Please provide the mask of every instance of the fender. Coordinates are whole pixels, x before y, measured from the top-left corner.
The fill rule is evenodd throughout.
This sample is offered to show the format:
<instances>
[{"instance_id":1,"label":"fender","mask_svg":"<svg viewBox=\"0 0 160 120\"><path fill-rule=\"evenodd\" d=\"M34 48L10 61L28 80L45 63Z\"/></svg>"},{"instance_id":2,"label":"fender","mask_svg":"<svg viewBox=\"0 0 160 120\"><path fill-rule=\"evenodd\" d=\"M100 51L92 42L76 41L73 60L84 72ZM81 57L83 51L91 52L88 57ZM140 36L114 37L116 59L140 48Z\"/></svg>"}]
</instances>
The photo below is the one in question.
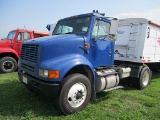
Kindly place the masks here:
<instances>
[{"instance_id":1,"label":"fender","mask_svg":"<svg viewBox=\"0 0 160 120\"><path fill-rule=\"evenodd\" d=\"M93 66L91 64L84 56L80 55L72 54L73 55L68 55L60 57L46 61L42 63L40 67L44 69L51 70L59 70L60 72L60 77L59 79L55 79L52 81L62 81L64 77L68 72L69 71L73 68L77 66L82 65L88 66L91 70L94 76L95 79L95 75Z\"/></svg>"},{"instance_id":2,"label":"fender","mask_svg":"<svg viewBox=\"0 0 160 120\"><path fill-rule=\"evenodd\" d=\"M7 54L9 53L14 54L19 60L20 57L15 50L8 48L1 48L0 51L0 55L3 54Z\"/></svg>"}]
</instances>

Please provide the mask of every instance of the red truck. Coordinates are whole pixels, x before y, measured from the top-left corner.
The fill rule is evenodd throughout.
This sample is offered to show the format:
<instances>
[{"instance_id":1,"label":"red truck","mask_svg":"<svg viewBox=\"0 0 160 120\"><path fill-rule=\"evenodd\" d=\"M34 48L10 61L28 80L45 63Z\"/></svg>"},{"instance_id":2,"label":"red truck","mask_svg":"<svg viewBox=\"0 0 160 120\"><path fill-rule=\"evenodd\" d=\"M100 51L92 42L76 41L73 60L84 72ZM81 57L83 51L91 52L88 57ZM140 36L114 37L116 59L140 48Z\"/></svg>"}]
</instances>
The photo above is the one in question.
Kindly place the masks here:
<instances>
[{"instance_id":1,"label":"red truck","mask_svg":"<svg viewBox=\"0 0 160 120\"><path fill-rule=\"evenodd\" d=\"M16 70L18 65L18 60L20 57L22 43L27 40L40 37L49 36L49 33L41 32L37 32L32 30L16 29L17 30L10 31L6 39L1 40L0 43L0 73L7 73L12 72Z\"/></svg>"}]
</instances>

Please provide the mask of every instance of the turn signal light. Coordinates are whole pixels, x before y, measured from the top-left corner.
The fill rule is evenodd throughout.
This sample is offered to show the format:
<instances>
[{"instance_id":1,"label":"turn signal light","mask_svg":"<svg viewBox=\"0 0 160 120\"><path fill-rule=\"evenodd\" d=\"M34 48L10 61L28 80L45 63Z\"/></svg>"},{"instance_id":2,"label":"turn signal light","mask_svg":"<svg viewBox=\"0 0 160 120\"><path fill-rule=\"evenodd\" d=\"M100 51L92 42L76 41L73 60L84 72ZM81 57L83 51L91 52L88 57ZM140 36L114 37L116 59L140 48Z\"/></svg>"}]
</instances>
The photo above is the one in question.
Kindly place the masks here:
<instances>
[{"instance_id":1,"label":"turn signal light","mask_svg":"<svg viewBox=\"0 0 160 120\"><path fill-rule=\"evenodd\" d=\"M85 47L88 47L89 49L90 45L91 44L86 43L85 42Z\"/></svg>"},{"instance_id":2,"label":"turn signal light","mask_svg":"<svg viewBox=\"0 0 160 120\"><path fill-rule=\"evenodd\" d=\"M56 79L60 78L60 71L56 70L52 71L54 70L49 70L48 73L48 78L52 78Z\"/></svg>"}]
</instances>

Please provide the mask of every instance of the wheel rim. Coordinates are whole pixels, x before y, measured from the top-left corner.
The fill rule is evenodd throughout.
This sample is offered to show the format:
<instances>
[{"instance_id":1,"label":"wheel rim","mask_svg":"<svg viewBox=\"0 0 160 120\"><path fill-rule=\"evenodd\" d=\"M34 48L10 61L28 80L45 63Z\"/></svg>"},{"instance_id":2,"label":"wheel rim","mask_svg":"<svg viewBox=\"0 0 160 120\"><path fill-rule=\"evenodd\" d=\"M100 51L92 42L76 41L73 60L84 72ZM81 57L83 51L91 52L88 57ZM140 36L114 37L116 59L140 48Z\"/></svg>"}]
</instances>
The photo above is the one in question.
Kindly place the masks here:
<instances>
[{"instance_id":1,"label":"wheel rim","mask_svg":"<svg viewBox=\"0 0 160 120\"><path fill-rule=\"evenodd\" d=\"M87 92L86 86L82 83L77 83L73 85L70 89L68 93L68 102L71 107L80 107L78 106L82 105L86 98Z\"/></svg>"},{"instance_id":2,"label":"wheel rim","mask_svg":"<svg viewBox=\"0 0 160 120\"><path fill-rule=\"evenodd\" d=\"M14 67L14 63L12 61L8 60L4 62L3 63L2 65L4 70L7 71L11 71Z\"/></svg>"},{"instance_id":3,"label":"wheel rim","mask_svg":"<svg viewBox=\"0 0 160 120\"><path fill-rule=\"evenodd\" d=\"M147 85L150 78L149 79L149 74L146 70L143 75L143 77L142 82L145 87Z\"/></svg>"}]
</instances>

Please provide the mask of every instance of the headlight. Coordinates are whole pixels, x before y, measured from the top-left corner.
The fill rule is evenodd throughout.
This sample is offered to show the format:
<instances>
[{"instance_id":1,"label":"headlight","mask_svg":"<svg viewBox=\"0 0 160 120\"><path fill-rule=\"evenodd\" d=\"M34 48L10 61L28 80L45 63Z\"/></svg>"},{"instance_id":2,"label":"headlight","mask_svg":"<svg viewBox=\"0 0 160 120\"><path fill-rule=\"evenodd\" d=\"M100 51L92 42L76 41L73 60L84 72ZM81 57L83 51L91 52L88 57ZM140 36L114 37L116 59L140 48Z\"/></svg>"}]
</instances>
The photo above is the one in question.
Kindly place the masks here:
<instances>
[{"instance_id":1,"label":"headlight","mask_svg":"<svg viewBox=\"0 0 160 120\"><path fill-rule=\"evenodd\" d=\"M50 78L54 78L55 79L60 78L60 72L57 70L51 70L39 69L39 74L40 76Z\"/></svg>"},{"instance_id":2,"label":"headlight","mask_svg":"<svg viewBox=\"0 0 160 120\"><path fill-rule=\"evenodd\" d=\"M48 70L40 69L39 70L39 75L44 77L48 77Z\"/></svg>"}]
</instances>

